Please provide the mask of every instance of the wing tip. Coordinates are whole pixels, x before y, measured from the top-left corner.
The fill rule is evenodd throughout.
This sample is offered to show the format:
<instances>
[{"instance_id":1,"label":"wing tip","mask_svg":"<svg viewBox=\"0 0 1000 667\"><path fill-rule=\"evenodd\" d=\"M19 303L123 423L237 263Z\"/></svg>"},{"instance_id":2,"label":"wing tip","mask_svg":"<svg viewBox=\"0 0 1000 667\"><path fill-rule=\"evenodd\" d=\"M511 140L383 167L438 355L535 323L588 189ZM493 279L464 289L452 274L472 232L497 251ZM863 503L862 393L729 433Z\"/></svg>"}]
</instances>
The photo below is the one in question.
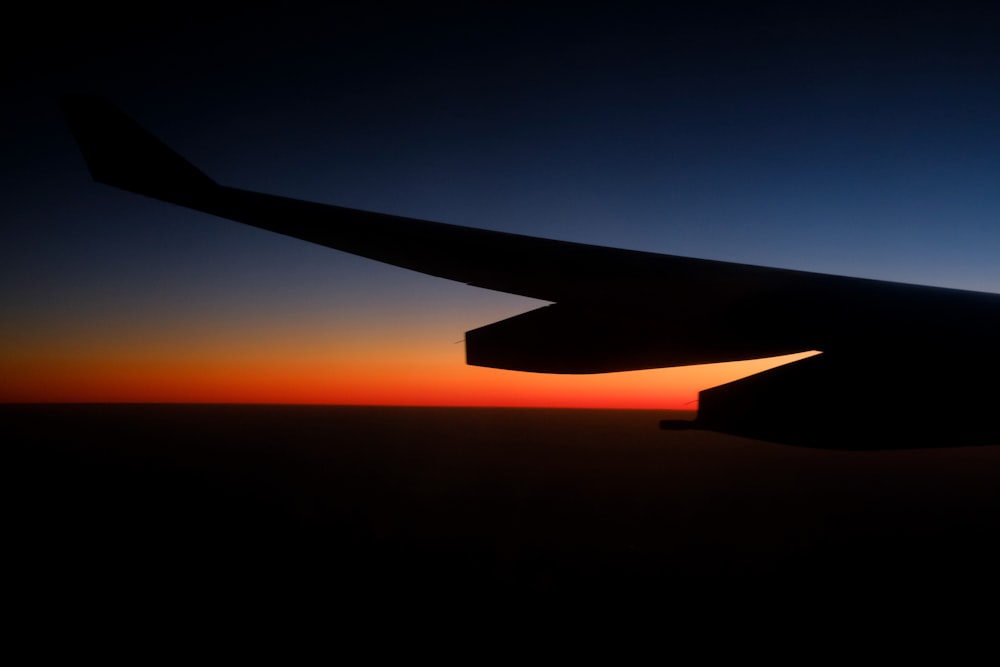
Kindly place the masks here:
<instances>
[{"instance_id":1,"label":"wing tip","mask_svg":"<svg viewBox=\"0 0 1000 667\"><path fill-rule=\"evenodd\" d=\"M60 104L75 139L94 180L135 193L177 203L187 201L193 196L217 185L214 181L103 97L84 94L69 94L61 97Z\"/></svg>"}]
</instances>

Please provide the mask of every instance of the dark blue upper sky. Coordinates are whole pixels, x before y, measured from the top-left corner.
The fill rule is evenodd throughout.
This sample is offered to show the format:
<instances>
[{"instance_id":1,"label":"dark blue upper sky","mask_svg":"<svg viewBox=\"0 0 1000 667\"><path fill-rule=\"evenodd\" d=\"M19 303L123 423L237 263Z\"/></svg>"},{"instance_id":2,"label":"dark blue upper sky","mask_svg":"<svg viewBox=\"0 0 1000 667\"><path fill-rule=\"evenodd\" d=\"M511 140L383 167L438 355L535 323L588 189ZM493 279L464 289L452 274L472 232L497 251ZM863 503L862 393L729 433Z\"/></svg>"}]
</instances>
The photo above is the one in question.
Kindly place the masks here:
<instances>
[{"instance_id":1,"label":"dark blue upper sky","mask_svg":"<svg viewBox=\"0 0 1000 667\"><path fill-rule=\"evenodd\" d=\"M66 91L105 95L223 184L409 216L599 244L791 268L1000 292L1000 13L989 3L694 3L642 8L545 5L543 9L488 2L463 10L374 4L351 10L284 3L280 9L171 4L137 6L127 17L120 9L29 10L7 27L23 41L6 44L2 216L4 334L88 313L155 310L187 317L218 315L220 302L236 313L265 303L277 315L300 304L363 315L365 310L416 301L445 310L467 297L456 287L91 184L56 104ZM476 292L486 322L521 310L520 303Z\"/></svg>"}]
</instances>

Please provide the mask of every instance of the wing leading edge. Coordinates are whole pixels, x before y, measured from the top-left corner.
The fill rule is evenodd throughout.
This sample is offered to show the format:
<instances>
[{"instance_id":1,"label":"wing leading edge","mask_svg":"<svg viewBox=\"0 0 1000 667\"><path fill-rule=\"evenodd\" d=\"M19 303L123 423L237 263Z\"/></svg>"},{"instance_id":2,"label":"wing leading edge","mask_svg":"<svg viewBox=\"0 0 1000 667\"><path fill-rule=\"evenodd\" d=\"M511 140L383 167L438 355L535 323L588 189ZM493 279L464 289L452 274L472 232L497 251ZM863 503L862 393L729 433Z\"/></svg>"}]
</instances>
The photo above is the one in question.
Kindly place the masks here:
<instances>
[{"instance_id":1,"label":"wing leading edge","mask_svg":"<svg viewBox=\"0 0 1000 667\"><path fill-rule=\"evenodd\" d=\"M805 272L596 246L446 224L293 199L219 185L104 99L73 95L62 102L69 124L94 180L125 190L378 261L475 286L550 301L554 304L471 331L466 336L468 361L475 365L550 373L594 373L750 359L811 350L824 350L826 358L890 357L897 372L912 358L932 358L939 377L961 381L946 360L975 358L997 366L994 338L1000 324L1000 295Z\"/></svg>"}]
</instances>

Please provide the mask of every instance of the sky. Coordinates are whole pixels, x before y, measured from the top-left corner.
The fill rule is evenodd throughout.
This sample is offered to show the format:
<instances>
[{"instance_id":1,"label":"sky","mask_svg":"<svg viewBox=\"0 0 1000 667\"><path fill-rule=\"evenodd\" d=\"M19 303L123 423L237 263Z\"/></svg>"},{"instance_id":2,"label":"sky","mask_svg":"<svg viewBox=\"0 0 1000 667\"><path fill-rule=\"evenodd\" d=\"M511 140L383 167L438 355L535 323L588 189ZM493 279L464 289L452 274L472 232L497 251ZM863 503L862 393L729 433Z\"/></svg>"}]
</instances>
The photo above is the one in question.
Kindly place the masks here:
<instances>
[{"instance_id":1,"label":"sky","mask_svg":"<svg viewBox=\"0 0 1000 667\"><path fill-rule=\"evenodd\" d=\"M427 277L92 183L57 105L61 94L104 95L222 184L303 199L451 223L645 251L1000 293L1000 11L986 3L667 3L634 5L470 3L474 8L374 3L352 9L289 4L148 3L126 15L118 8L21 9L7 22L3 58L5 148L0 157L4 186L0 194L0 401L233 402L693 409L698 391L774 365L772 360L589 376L554 376L465 366L462 340L466 331L535 308L540 302ZM682 285L663 285L664 307Z\"/></svg>"}]
</instances>

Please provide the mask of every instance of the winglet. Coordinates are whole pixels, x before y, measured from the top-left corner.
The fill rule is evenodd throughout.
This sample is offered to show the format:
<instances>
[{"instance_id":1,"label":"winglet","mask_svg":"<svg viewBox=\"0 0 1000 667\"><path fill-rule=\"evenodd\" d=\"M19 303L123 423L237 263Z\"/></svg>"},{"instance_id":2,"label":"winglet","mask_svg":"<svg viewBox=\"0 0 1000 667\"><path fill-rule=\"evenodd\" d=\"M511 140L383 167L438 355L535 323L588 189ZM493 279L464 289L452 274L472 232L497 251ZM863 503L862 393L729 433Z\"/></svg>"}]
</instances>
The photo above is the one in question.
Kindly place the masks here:
<instances>
[{"instance_id":1,"label":"winglet","mask_svg":"<svg viewBox=\"0 0 1000 667\"><path fill-rule=\"evenodd\" d=\"M63 98L62 107L72 131L94 180L135 193L183 205L190 205L218 186L215 182L109 102L99 97L74 95Z\"/></svg>"}]
</instances>

